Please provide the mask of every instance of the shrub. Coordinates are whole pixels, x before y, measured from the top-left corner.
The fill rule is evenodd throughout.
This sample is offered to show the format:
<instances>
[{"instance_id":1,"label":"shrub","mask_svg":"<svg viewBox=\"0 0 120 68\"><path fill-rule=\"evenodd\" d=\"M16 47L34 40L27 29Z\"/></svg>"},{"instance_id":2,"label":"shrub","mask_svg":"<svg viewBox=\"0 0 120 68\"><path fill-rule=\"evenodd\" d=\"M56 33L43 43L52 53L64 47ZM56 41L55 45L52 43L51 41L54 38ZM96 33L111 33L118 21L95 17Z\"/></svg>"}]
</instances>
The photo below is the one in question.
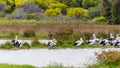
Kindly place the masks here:
<instances>
[{"instance_id":1,"label":"shrub","mask_svg":"<svg viewBox=\"0 0 120 68\"><path fill-rule=\"evenodd\" d=\"M0 18L2 18L6 16L7 14L3 12L0 12Z\"/></svg>"},{"instance_id":2,"label":"shrub","mask_svg":"<svg viewBox=\"0 0 120 68\"><path fill-rule=\"evenodd\" d=\"M82 2L82 6L85 8L93 7L93 6L97 5L97 1L95 0L83 0Z\"/></svg>"},{"instance_id":3,"label":"shrub","mask_svg":"<svg viewBox=\"0 0 120 68\"><path fill-rule=\"evenodd\" d=\"M97 56L98 61L99 63L94 66L98 66L101 67L102 65L102 68L104 67L113 68L119 68L120 66L120 52L116 51L110 51L106 52L108 51L104 51L100 54L96 54Z\"/></svg>"},{"instance_id":4,"label":"shrub","mask_svg":"<svg viewBox=\"0 0 120 68\"><path fill-rule=\"evenodd\" d=\"M26 43L23 43L21 48L31 48L32 47L29 43L25 42Z\"/></svg>"},{"instance_id":5,"label":"shrub","mask_svg":"<svg viewBox=\"0 0 120 68\"><path fill-rule=\"evenodd\" d=\"M96 23L99 22L105 22L106 20L106 18L102 16L98 17L96 17L91 21Z\"/></svg>"},{"instance_id":6,"label":"shrub","mask_svg":"<svg viewBox=\"0 0 120 68\"><path fill-rule=\"evenodd\" d=\"M39 20L40 18L38 13L34 13L30 14L27 14L27 18L30 19L34 19Z\"/></svg>"},{"instance_id":7,"label":"shrub","mask_svg":"<svg viewBox=\"0 0 120 68\"><path fill-rule=\"evenodd\" d=\"M79 18L83 17L87 17L87 11L85 9L81 8L69 8L67 11L67 17L75 17Z\"/></svg>"},{"instance_id":8,"label":"shrub","mask_svg":"<svg viewBox=\"0 0 120 68\"><path fill-rule=\"evenodd\" d=\"M64 4L59 3L55 4L56 3L51 3L49 7L50 8L54 9L57 8L66 9L67 6Z\"/></svg>"},{"instance_id":9,"label":"shrub","mask_svg":"<svg viewBox=\"0 0 120 68\"><path fill-rule=\"evenodd\" d=\"M118 60L120 60L120 52L116 51L109 51L107 52L103 51L102 53L97 55L97 57L98 61L102 62L106 64L113 63L117 61Z\"/></svg>"},{"instance_id":10,"label":"shrub","mask_svg":"<svg viewBox=\"0 0 120 68\"><path fill-rule=\"evenodd\" d=\"M17 19L27 19L26 14L23 10L24 9L20 8L18 9L13 13L12 14L12 18Z\"/></svg>"},{"instance_id":11,"label":"shrub","mask_svg":"<svg viewBox=\"0 0 120 68\"><path fill-rule=\"evenodd\" d=\"M0 48L6 49L10 49L16 47L9 42L4 43L6 44L2 44L1 43Z\"/></svg>"},{"instance_id":12,"label":"shrub","mask_svg":"<svg viewBox=\"0 0 120 68\"><path fill-rule=\"evenodd\" d=\"M34 31L32 30L28 30L24 32L23 36L26 37L35 37L36 35Z\"/></svg>"},{"instance_id":13,"label":"shrub","mask_svg":"<svg viewBox=\"0 0 120 68\"><path fill-rule=\"evenodd\" d=\"M54 9L59 8L61 9L61 13L66 14L66 12L67 6L64 4L59 3L55 4L56 3L51 3L49 7L50 9Z\"/></svg>"},{"instance_id":14,"label":"shrub","mask_svg":"<svg viewBox=\"0 0 120 68\"><path fill-rule=\"evenodd\" d=\"M101 16L100 15L101 11L100 7L96 6L97 7L92 7L88 9L88 14L89 18L93 18Z\"/></svg>"},{"instance_id":15,"label":"shrub","mask_svg":"<svg viewBox=\"0 0 120 68\"><path fill-rule=\"evenodd\" d=\"M57 8L53 9L48 9L45 11L45 15L50 16L56 16L60 15L61 11L61 9L60 8Z\"/></svg>"}]
</instances>

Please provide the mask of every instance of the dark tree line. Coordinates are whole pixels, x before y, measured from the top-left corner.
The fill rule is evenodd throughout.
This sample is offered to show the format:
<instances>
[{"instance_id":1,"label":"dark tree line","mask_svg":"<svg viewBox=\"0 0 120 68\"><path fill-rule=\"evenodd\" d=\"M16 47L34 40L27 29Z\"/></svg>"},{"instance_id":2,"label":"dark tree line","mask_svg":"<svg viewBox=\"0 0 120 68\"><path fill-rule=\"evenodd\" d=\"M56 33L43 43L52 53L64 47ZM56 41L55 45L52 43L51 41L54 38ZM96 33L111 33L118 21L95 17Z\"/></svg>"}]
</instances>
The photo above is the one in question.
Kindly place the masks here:
<instances>
[{"instance_id":1,"label":"dark tree line","mask_svg":"<svg viewBox=\"0 0 120 68\"><path fill-rule=\"evenodd\" d=\"M106 17L106 18L110 25L111 24L120 24L120 0L102 0L102 15Z\"/></svg>"}]
</instances>

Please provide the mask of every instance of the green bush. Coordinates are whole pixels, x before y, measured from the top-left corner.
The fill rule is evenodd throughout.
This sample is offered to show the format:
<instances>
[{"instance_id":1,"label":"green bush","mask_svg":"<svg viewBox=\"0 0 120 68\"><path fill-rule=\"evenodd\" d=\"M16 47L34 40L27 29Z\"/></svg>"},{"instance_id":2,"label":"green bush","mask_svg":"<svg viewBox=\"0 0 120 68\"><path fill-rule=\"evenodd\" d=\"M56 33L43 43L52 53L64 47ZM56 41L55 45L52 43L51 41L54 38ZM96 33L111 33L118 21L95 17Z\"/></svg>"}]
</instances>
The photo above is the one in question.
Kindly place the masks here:
<instances>
[{"instance_id":1,"label":"green bush","mask_svg":"<svg viewBox=\"0 0 120 68\"><path fill-rule=\"evenodd\" d=\"M101 17L96 17L91 21L95 23L100 22L105 22L106 20L107 19L103 16L99 16Z\"/></svg>"},{"instance_id":2,"label":"green bush","mask_svg":"<svg viewBox=\"0 0 120 68\"><path fill-rule=\"evenodd\" d=\"M30 14L27 14L27 18L30 19L32 19L39 20L40 18L38 13L34 13Z\"/></svg>"},{"instance_id":3,"label":"green bush","mask_svg":"<svg viewBox=\"0 0 120 68\"><path fill-rule=\"evenodd\" d=\"M61 13L66 14L66 12L67 6L64 4L60 3L54 4L56 3L51 3L49 7L50 9L54 9L59 8L61 9Z\"/></svg>"},{"instance_id":4,"label":"green bush","mask_svg":"<svg viewBox=\"0 0 120 68\"><path fill-rule=\"evenodd\" d=\"M88 10L88 14L89 18L93 18L101 16L100 15L101 11L100 7L96 6L97 7L90 7Z\"/></svg>"},{"instance_id":5,"label":"green bush","mask_svg":"<svg viewBox=\"0 0 120 68\"><path fill-rule=\"evenodd\" d=\"M93 7L93 6L97 5L97 0L82 0L82 6L85 8Z\"/></svg>"},{"instance_id":6,"label":"green bush","mask_svg":"<svg viewBox=\"0 0 120 68\"><path fill-rule=\"evenodd\" d=\"M35 37L36 35L35 31L31 30L28 30L24 32L23 36L26 37Z\"/></svg>"},{"instance_id":7,"label":"green bush","mask_svg":"<svg viewBox=\"0 0 120 68\"><path fill-rule=\"evenodd\" d=\"M1 43L0 48L7 49L15 48L16 47L9 42L4 43L6 44L2 44Z\"/></svg>"},{"instance_id":8,"label":"green bush","mask_svg":"<svg viewBox=\"0 0 120 68\"><path fill-rule=\"evenodd\" d=\"M45 15L50 16L56 16L60 15L61 11L61 8L56 8L54 9L48 9L45 11Z\"/></svg>"},{"instance_id":9,"label":"green bush","mask_svg":"<svg viewBox=\"0 0 120 68\"><path fill-rule=\"evenodd\" d=\"M32 47L29 43L25 42L26 43L23 43L21 48L31 48Z\"/></svg>"},{"instance_id":10,"label":"green bush","mask_svg":"<svg viewBox=\"0 0 120 68\"><path fill-rule=\"evenodd\" d=\"M65 16L70 17L78 17L76 18L87 17L88 16L87 12L88 11L82 8L70 8L68 9L67 10L67 15Z\"/></svg>"},{"instance_id":11,"label":"green bush","mask_svg":"<svg viewBox=\"0 0 120 68\"><path fill-rule=\"evenodd\" d=\"M7 14L3 12L0 12L0 18L4 18Z\"/></svg>"}]
</instances>

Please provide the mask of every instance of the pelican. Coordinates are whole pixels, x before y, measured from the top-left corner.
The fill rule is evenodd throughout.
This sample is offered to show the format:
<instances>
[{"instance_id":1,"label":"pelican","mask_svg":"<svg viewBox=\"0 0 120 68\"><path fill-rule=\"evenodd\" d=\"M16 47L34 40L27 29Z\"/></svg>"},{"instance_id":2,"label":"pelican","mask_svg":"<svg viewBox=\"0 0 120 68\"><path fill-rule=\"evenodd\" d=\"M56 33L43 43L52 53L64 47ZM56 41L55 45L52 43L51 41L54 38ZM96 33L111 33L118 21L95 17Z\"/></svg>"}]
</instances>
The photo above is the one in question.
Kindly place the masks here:
<instances>
[{"instance_id":1,"label":"pelican","mask_svg":"<svg viewBox=\"0 0 120 68\"><path fill-rule=\"evenodd\" d=\"M16 36L15 35L15 39L11 41L14 46L21 47L22 45L21 46L21 41L18 41L18 37Z\"/></svg>"},{"instance_id":2,"label":"pelican","mask_svg":"<svg viewBox=\"0 0 120 68\"><path fill-rule=\"evenodd\" d=\"M81 37L80 40L75 41L75 46L79 46L83 44L83 39Z\"/></svg>"},{"instance_id":3,"label":"pelican","mask_svg":"<svg viewBox=\"0 0 120 68\"><path fill-rule=\"evenodd\" d=\"M95 34L93 34L93 39L88 40L88 44L91 45L95 44L96 42L98 44L100 41L98 38L97 39Z\"/></svg>"},{"instance_id":4,"label":"pelican","mask_svg":"<svg viewBox=\"0 0 120 68\"><path fill-rule=\"evenodd\" d=\"M115 36L114 38L112 33L110 33L109 41L110 40L111 41L115 39Z\"/></svg>"},{"instance_id":5,"label":"pelican","mask_svg":"<svg viewBox=\"0 0 120 68\"><path fill-rule=\"evenodd\" d=\"M101 44L104 46L108 45L109 41L107 39L103 39L100 43Z\"/></svg>"},{"instance_id":6,"label":"pelican","mask_svg":"<svg viewBox=\"0 0 120 68\"><path fill-rule=\"evenodd\" d=\"M119 38L118 34L116 34L115 42L114 45L120 47L120 36Z\"/></svg>"},{"instance_id":7,"label":"pelican","mask_svg":"<svg viewBox=\"0 0 120 68\"><path fill-rule=\"evenodd\" d=\"M55 45L56 45L57 41L56 39L51 39L53 40L38 40L41 44L45 44L46 46L50 46L51 47Z\"/></svg>"}]
</instances>

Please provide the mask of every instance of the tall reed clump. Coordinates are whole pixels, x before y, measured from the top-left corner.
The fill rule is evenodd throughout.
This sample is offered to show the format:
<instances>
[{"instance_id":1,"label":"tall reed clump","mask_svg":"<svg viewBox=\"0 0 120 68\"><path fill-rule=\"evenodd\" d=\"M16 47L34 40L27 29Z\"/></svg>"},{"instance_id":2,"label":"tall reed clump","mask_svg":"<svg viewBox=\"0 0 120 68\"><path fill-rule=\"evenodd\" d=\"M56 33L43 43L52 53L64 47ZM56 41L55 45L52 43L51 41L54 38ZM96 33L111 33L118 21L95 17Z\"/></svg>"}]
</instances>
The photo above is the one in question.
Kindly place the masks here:
<instances>
[{"instance_id":1,"label":"tall reed clump","mask_svg":"<svg viewBox=\"0 0 120 68\"><path fill-rule=\"evenodd\" d=\"M28 30L24 32L23 36L26 37L35 37L36 35L35 31L31 30Z\"/></svg>"},{"instance_id":2,"label":"tall reed clump","mask_svg":"<svg viewBox=\"0 0 120 68\"><path fill-rule=\"evenodd\" d=\"M73 29L69 28L64 28L66 29L62 28L60 30L55 32L55 38L60 39L64 40L63 39L67 40L70 39L74 32Z\"/></svg>"},{"instance_id":3,"label":"tall reed clump","mask_svg":"<svg viewBox=\"0 0 120 68\"><path fill-rule=\"evenodd\" d=\"M53 33L48 33L48 37L51 39L53 39L53 38L57 39L57 45L55 46L60 47L58 46L63 47L69 47L73 46L74 37L73 36L74 32L73 29L68 28L62 29L64 28L60 28L60 30Z\"/></svg>"},{"instance_id":4,"label":"tall reed clump","mask_svg":"<svg viewBox=\"0 0 120 68\"><path fill-rule=\"evenodd\" d=\"M108 51L104 51L100 54L96 54L97 56L98 63L94 65L90 66L87 67L89 68L120 68L120 52L116 51L110 51L106 52Z\"/></svg>"}]
</instances>

